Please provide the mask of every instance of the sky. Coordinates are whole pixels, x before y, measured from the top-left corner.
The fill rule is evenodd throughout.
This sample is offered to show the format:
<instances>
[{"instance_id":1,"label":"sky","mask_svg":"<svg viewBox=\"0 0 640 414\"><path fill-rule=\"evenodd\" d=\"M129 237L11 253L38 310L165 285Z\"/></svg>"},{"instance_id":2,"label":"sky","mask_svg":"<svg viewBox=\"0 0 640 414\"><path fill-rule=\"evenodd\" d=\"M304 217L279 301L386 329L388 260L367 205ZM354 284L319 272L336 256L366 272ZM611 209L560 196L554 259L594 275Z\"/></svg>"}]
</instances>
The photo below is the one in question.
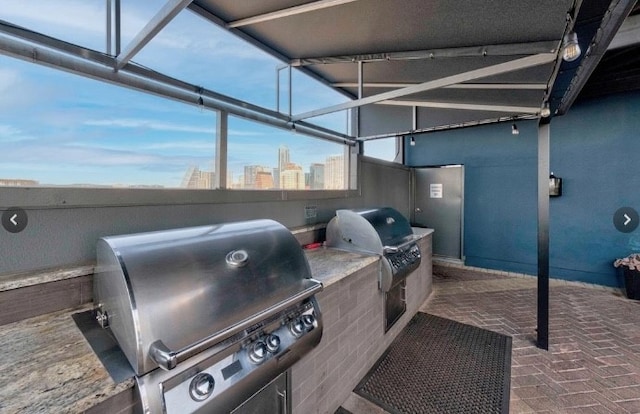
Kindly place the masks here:
<instances>
[{"instance_id":1,"label":"sky","mask_svg":"<svg viewBox=\"0 0 640 414\"><path fill-rule=\"evenodd\" d=\"M146 185L179 186L188 167L194 165L205 170L214 169L216 115L213 111L138 92L0 55L0 178L36 179L42 185ZM184 10L132 59L137 63L173 77L270 109L276 109L275 69L280 62L192 13ZM102 52L106 51L105 28L105 1L0 0L0 19L73 43ZM282 145L289 147L292 161L307 169L311 162L323 162L327 156L343 153L341 145L292 133L234 117L229 118L228 169L237 179L244 165L255 164L273 167L277 166L277 148ZM345 101L345 97L294 70L293 83L293 113L305 112ZM164 4L164 1L123 2L122 43L124 48ZM316 123L343 133L347 132L347 115L343 112L310 119ZM388 159L394 155L391 142L377 142L364 149L367 155ZM285 88L281 93L281 111L288 111L287 92ZM286 88L286 70L281 73L281 85Z\"/></svg>"}]
</instances>

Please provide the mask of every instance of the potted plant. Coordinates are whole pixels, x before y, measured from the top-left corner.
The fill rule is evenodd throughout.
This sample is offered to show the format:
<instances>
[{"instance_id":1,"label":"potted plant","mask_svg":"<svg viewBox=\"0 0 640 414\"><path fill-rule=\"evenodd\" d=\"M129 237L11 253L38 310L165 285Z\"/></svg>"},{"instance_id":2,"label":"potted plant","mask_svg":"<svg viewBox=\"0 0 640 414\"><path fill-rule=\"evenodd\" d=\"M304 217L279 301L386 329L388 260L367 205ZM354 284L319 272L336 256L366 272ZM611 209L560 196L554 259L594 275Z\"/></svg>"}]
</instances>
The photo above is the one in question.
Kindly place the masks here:
<instances>
[{"instance_id":1,"label":"potted plant","mask_svg":"<svg viewBox=\"0 0 640 414\"><path fill-rule=\"evenodd\" d=\"M626 294L629 299L633 299L640 300L640 253L635 253L623 258L615 260L614 267L621 269L623 273Z\"/></svg>"}]
</instances>

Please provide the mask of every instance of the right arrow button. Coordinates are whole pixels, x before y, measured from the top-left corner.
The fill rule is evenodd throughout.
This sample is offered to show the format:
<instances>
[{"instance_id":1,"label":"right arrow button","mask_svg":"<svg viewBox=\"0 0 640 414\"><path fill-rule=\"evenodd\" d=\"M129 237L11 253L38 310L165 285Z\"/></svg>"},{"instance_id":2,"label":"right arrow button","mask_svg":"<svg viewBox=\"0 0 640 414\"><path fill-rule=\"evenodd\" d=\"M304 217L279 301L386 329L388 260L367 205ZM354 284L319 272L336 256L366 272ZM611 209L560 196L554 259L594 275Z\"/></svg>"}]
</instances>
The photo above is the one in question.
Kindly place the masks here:
<instances>
[{"instance_id":1,"label":"right arrow button","mask_svg":"<svg viewBox=\"0 0 640 414\"><path fill-rule=\"evenodd\" d=\"M615 212L613 219L613 223L617 230L624 233L629 233L633 231L638 227L639 221L639 217L637 211L630 207L622 207Z\"/></svg>"}]
</instances>

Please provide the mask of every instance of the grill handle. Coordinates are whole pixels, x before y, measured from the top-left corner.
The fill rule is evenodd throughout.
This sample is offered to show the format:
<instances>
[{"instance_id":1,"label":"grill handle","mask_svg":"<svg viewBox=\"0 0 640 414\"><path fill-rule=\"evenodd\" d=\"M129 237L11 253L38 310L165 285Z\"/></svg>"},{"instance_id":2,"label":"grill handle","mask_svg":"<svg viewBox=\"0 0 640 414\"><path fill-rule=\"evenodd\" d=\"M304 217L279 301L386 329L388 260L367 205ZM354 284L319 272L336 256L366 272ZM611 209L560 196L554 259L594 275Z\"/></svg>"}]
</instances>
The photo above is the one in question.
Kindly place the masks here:
<instances>
[{"instance_id":1,"label":"grill handle","mask_svg":"<svg viewBox=\"0 0 640 414\"><path fill-rule=\"evenodd\" d=\"M288 414L287 399L287 391L283 389L282 393L279 389L275 389L278 397L279 403L279 408L280 414Z\"/></svg>"},{"instance_id":2,"label":"grill handle","mask_svg":"<svg viewBox=\"0 0 640 414\"><path fill-rule=\"evenodd\" d=\"M150 345L149 354L152 360L159 366L165 370L170 370L174 368L179 364L199 353L240 332L263 320L272 316L288 308L293 304L301 302L319 292L323 289L322 283L313 279L304 279L315 284L303 290L281 302L276 304L257 315L255 315L184 348L177 351L173 351L166 346L162 340L157 340Z\"/></svg>"},{"instance_id":3,"label":"grill handle","mask_svg":"<svg viewBox=\"0 0 640 414\"><path fill-rule=\"evenodd\" d=\"M410 238L406 241L397 245L393 246L383 246L383 250L384 254L393 254L397 253L415 242L417 238L414 236L410 236Z\"/></svg>"}]
</instances>

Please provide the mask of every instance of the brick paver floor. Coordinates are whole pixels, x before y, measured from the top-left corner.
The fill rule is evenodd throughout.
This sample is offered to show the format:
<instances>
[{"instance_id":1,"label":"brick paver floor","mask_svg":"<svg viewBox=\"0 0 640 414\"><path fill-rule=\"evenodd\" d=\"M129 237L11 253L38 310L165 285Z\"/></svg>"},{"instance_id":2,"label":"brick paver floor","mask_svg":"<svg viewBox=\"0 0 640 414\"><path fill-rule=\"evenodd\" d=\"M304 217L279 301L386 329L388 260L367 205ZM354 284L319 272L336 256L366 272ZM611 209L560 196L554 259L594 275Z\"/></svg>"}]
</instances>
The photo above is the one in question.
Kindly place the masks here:
<instances>
[{"instance_id":1,"label":"brick paver floor","mask_svg":"<svg viewBox=\"0 0 640 414\"><path fill-rule=\"evenodd\" d=\"M537 301L536 278L522 277L501 273L488 273L474 269L434 265L434 292L421 308L421 311L513 336L510 413L640 413L640 301L629 300L618 290L562 281L551 280L550 294L549 351L540 350L535 346Z\"/></svg>"}]
</instances>

